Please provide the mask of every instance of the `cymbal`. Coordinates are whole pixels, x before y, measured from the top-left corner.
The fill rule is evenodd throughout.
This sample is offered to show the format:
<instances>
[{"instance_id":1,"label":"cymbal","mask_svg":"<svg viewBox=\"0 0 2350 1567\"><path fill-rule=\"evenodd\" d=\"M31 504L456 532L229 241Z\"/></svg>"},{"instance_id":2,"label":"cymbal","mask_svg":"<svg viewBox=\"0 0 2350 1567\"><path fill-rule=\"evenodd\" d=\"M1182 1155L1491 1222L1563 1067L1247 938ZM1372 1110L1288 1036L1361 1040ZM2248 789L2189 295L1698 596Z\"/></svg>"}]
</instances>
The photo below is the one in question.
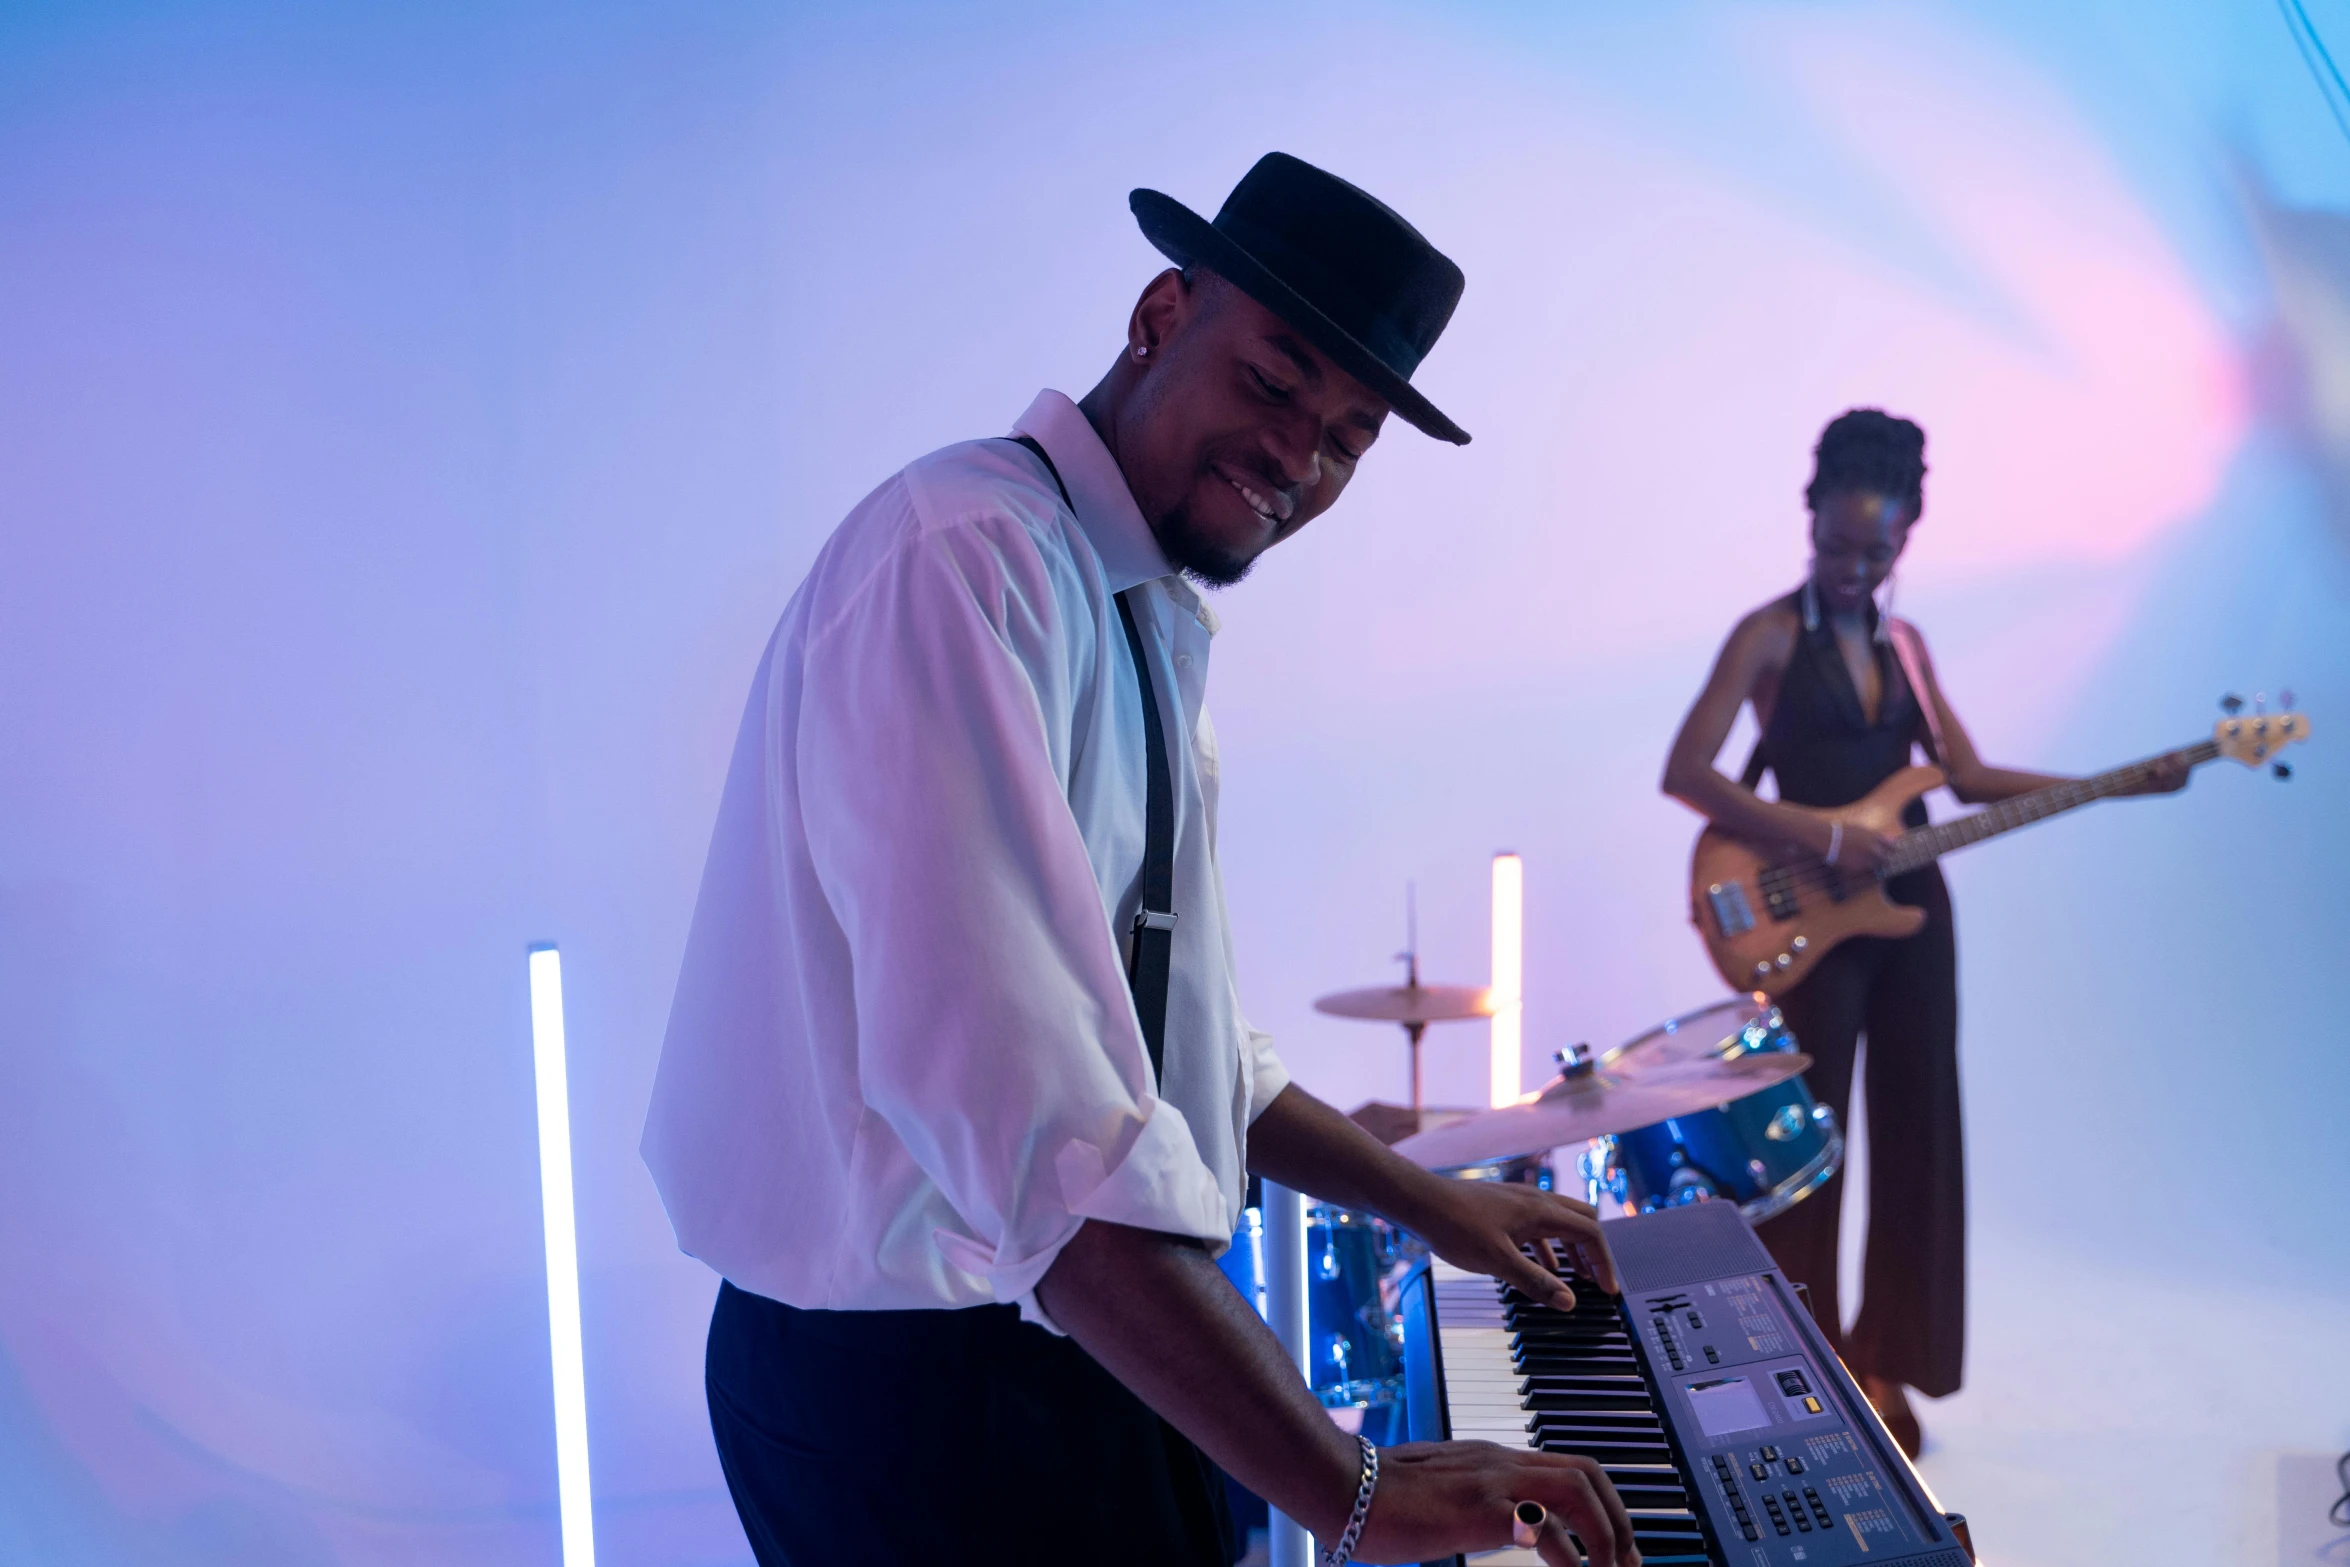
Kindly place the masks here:
<instances>
[{"instance_id":1,"label":"cymbal","mask_svg":"<svg viewBox=\"0 0 2350 1567\"><path fill-rule=\"evenodd\" d=\"M1413 984L1404 986L1375 987L1331 993L1312 1002L1318 1012L1346 1018L1413 1024L1491 1017L1496 1009L1488 987Z\"/></svg>"},{"instance_id":2,"label":"cymbal","mask_svg":"<svg viewBox=\"0 0 2350 1567\"><path fill-rule=\"evenodd\" d=\"M1490 1163L1631 1130L1732 1102L1809 1069L1810 1056L1783 1050L1704 1060L1634 1076L1603 1068L1578 1077L1557 1078L1534 1100L1496 1109L1401 1139L1394 1151L1429 1169L1442 1170Z\"/></svg>"},{"instance_id":3,"label":"cymbal","mask_svg":"<svg viewBox=\"0 0 2350 1567\"><path fill-rule=\"evenodd\" d=\"M1349 1119L1383 1143L1390 1146L1422 1129L1449 1124L1484 1112L1472 1107L1426 1106L1420 1109L1373 1100L1346 1112Z\"/></svg>"}]
</instances>

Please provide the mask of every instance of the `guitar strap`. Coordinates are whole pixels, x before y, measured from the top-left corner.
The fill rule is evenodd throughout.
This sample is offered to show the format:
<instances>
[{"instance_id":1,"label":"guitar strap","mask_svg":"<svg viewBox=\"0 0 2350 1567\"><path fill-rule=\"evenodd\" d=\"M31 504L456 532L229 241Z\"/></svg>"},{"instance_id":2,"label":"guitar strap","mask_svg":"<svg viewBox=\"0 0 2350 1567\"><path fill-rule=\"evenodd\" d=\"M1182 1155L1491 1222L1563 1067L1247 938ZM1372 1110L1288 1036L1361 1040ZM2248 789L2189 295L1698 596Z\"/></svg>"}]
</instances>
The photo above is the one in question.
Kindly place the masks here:
<instances>
[{"instance_id":1,"label":"guitar strap","mask_svg":"<svg viewBox=\"0 0 2350 1567\"><path fill-rule=\"evenodd\" d=\"M1131 599L1138 589L1130 589L1115 596L1139 689L1147 749L1144 855L1138 881L1139 905L1132 928L1128 965L1129 983L1156 1085L1163 1082L1164 1039L1176 915L1172 910L1174 815L1172 775L1162 717ZM1009 437L1039 458L1073 514L1074 502L1053 461L1040 442L1025 434Z\"/></svg>"},{"instance_id":2,"label":"guitar strap","mask_svg":"<svg viewBox=\"0 0 2350 1567\"><path fill-rule=\"evenodd\" d=\"M1924 717L1933 761L1946 766L1947 753L1936 707L1923 671L1922 642L1915 627L1905 620L1889 617L1887 623L1890 640L1901 668Z\"/></svg>"}]
</instances>

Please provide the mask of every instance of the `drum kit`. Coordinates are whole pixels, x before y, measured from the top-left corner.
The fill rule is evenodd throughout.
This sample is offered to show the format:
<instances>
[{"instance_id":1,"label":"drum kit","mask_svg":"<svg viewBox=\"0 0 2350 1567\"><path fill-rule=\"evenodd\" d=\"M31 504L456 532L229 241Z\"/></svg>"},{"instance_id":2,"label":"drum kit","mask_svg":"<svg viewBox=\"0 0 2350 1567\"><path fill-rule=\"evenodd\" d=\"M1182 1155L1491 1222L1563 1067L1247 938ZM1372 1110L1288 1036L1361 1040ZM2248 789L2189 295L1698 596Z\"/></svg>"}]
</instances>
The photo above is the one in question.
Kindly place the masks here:
<instances>
[{"instance_id":1,"label":"drum kit","mask_svg":"<svg viewBox=\"0 0 2350 1567\"><path fill-rule=\"evenodd\" d=\"M1433 1022L1491 1016L1491 994L1480 987L1421 985L1414 957L1405 986L1338 992L1314 1003L1325 1014L1402 1024L1411 1043L1413 1107L1357 1117L1418 1165L1464 1179L1519 1181L1576 1193L1608 1217L1709 1200L1729 1201L1756 1224L1784 1212L1827 1182L1842 1164L1844 1140L1831 1107L1814 1103L1800 1076L1811 1064L1767 996L1736 997L1675 1017L1596 1057L1581 1044L1556 1054L1557 1076L1515 1104L1476 1113L1423 1108L1419 1064L1420 1034ZM1422 1242L1373 1215L1321 1204L1307 1208L1309 1382L1340 1422L1381 1442L1401 1435L1402 1323L1396 1308L1400 1281L1426 1252ZM1265 1270L1262 1220L1251 1207L1223 1265L1237 1287L1263 1310Z\"/></svg>"}]
</instances>

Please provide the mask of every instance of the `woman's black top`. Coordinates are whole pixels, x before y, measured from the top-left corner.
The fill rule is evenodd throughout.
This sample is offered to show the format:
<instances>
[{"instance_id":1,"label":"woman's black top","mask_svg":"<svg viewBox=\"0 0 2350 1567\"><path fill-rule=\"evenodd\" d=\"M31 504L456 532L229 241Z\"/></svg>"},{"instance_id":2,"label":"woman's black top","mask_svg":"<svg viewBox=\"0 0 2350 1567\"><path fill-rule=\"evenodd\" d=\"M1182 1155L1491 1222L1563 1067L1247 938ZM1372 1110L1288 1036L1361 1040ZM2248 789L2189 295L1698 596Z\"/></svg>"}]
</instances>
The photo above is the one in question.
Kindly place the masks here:
<instances>
[{"instance_id":1,"label":"woman's black top","mask_svg":"<svg viewBox=\"0 0 2350 1567\"><path fill-rule=\"evenodd\" d=\"M1850 804L1911 761L1913 743L1919 735L1921 710L1889 641L1872 642L1879 665L1881 695L1876 722L1869 723L1831 626L1824 615L1815 626L1801 630L1757 752L1757 761L1776 777L1779 800L1821 808ZM1923 801L1913 801L1902 817L1908 827L1927 824ZM1803 595L1800 590L1785 601L1801 619ZM1868 613L1873 633L1876 613L1872 604Z\"/></svg>"}]
</instances>

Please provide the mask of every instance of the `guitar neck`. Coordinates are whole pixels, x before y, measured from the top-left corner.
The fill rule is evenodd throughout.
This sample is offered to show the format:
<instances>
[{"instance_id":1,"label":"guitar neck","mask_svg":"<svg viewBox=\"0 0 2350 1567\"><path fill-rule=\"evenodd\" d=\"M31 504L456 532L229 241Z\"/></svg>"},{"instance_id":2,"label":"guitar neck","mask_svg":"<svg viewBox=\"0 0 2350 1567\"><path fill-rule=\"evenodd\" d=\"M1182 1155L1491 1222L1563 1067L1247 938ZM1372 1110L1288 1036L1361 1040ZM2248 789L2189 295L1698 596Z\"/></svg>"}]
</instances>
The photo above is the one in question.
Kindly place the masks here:
<instances>
[{"instance_id":1,"label":"guitar neck","mask_svg":"<svg viewBox=\"0 0 2350 1567\"><path fill-rule=\"evenodd\" d=\"M1919 868L1948 853L2099 800L2129 793L2145 782L2159 763L2174 757L2192 767L2215 759L2221 753L2213 741L2206 741L2085 778L2054 784L1946 822L1908 831L1897 840L1884 874L1891 876Z\"/></svg>"}]
</instances>

